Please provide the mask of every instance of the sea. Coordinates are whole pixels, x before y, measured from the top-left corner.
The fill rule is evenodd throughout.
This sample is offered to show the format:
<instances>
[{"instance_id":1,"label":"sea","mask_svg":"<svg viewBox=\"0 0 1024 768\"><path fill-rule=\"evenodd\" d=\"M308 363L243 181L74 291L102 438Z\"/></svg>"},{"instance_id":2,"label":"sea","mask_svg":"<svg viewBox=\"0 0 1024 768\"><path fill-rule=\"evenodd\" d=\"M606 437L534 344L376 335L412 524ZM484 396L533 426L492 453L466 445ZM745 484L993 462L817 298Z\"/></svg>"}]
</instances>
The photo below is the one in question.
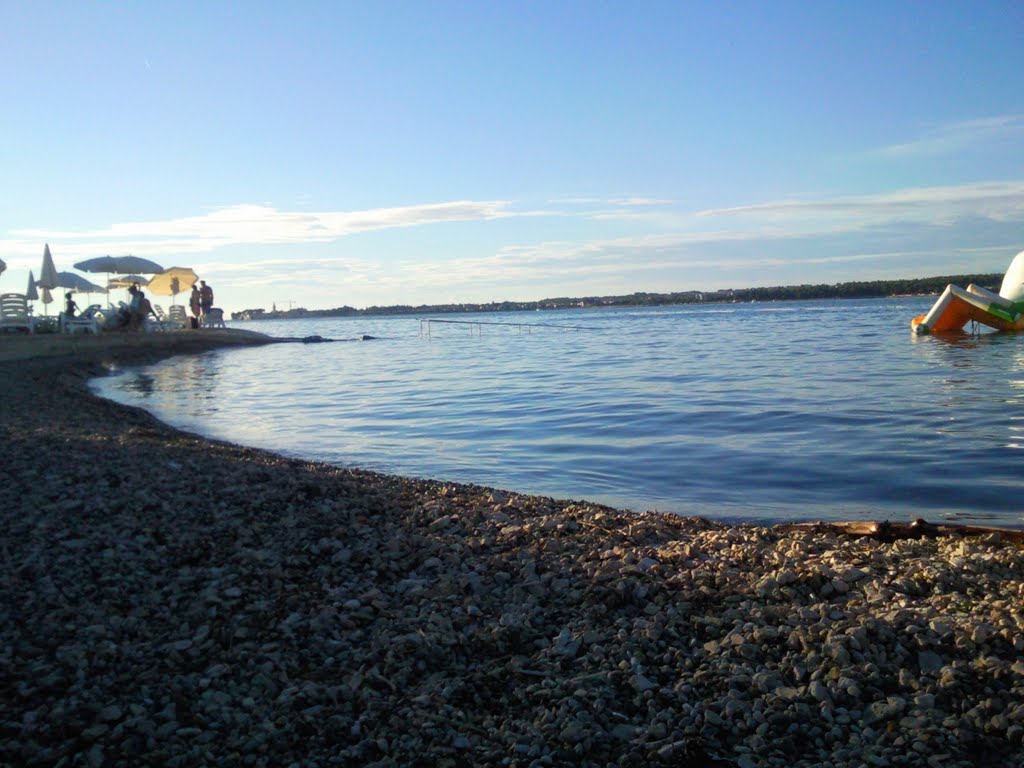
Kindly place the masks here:
<instances>
[{"instance_id":1,"label":"sea","mask_svg":"<svg viewBox=\"0 0 1024 768\"><path fill-rule=\"evenodd\" d=\"M914 336L909 320L929 309L934 299L911 297L495 313L270 320L228 323L277 337L332 341L219 350L116 371L91 383L94 391L112 400L144 408L168 424L209 437L343 466L604 504L636 511L652 510L733 522L915 520L1024 527L1024 336L973 329L958 335Z\"/></svg>"}]
</instances>

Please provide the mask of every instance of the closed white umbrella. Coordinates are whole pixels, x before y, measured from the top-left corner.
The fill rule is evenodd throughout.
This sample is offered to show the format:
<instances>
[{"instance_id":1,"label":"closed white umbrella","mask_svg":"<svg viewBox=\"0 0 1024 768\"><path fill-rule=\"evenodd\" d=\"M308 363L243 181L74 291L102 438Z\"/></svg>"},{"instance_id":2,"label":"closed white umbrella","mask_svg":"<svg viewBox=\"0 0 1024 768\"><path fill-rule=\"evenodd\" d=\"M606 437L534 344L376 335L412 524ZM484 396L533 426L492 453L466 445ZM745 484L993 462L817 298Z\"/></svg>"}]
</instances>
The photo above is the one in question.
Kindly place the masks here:
<instances>
[{"instance_id":1,"label":"closed white umbrella","mask_svg":"<svg viewBox=\"0 0 1024 768\"><path fill-rule=\"evenodd\" d=\"M42 300L44 304L44 314L47 314L45 307L53 301L50 291L58 287L59 278L52 257L48 244L46 244L44 250L43 260L40 278L37 282L37 286L43 290L42 295Z\"/></svg>"},{"instance_id":2,"label":"closed white umbrella","mask_svg":"<svg viewBox=\"0 0 1024 768\"><path fill-rule=\"evenodd\" d=\"M57 287L59 278L48 244L46 244L44 250L42 266L39 280L37 282L38 287L53 289Z\"/></svg>"},{"instance_id":3,"label":"closed white umbrella","mask_svg":"<svg viewBox=\"0 0 1024 768\"><path fill-rule=\"evenodd\" d=\"M32 271L30 270L26 295L27 300L34 301L39 299L39 295Z\"/></svg>"},{"instance_id":4,"label":"closed white umbrella","mask_svg":"<svg viewBox=\"0 0 1024 768\"><path fill-rule=\"evenodd\" d=\"M26 292L26 300L31 302L32 301L38 300L39 296L32 271L30 270Z\"/></svg>"}]
</instances>

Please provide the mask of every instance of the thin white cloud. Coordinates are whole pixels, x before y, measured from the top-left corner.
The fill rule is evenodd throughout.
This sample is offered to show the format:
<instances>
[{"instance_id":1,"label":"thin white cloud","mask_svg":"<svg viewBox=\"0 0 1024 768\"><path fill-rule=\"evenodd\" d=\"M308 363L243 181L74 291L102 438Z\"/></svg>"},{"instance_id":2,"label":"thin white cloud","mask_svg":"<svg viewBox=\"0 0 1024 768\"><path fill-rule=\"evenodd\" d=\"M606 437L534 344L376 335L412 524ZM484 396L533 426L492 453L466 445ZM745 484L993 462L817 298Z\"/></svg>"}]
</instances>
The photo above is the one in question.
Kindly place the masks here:
<instances>
[{"instance_id":1,"label":"thin white cloud","mask_svg":"<svg viewBox=\"0 0 1024 768\"><path fill-rule=\"evenodd\" d=\"M633 196L613 198L595 198L583 197L551 200L549 204L570 208L570 210L549 210L546 215L579 217L597 221L623 221L646 222L653 225L669 226L678 220L679 213L671 208L676 201L669 199Z\"/></svg>"},{"instance_id":2,"label":"thin white cloud","mask_svg":"<svg viewBox=\"0 0 1024 768\"><path fill-rule=\"evenodd\" d=\"M779 275L777 283L811 265L852 265L857 262L875 262L877 268L934 255L934 244L941 239L943 251L958 252L954 244L993 245L1024 219L1024 180L906 189L875 195L773 201L693 212L651 198L595 199L585 206L551 205L548 210L519 210L511 201L461 201L360 211L282 211L269 204L226 206L198 216L147 222L128 222L86 231L21 230L0 245L9 269L38 269L43 243L48 241L61 269L96 254L133 252L163 262L165 253L176 263L187 263L220 287L232 305L251 303L251 296L285 296L313 307L446 301L458 296L467 301L503 296L576 295L657 288L670 280L675 289L736 282L717 277L724 274ZM563 217L570 225L504 227L493 232L503 240L458 241L459 254L418 249L414 232L404 259L369 257L378 250L323 245L355 234L447 222L477 222L522 217ZM219 251L222 246L243 246L244 263ZM996 236L980 239L969 235L981 223ZM872 236L869 246L855 236L862 233ZM993 253L996 264L1005 248Z\"/></svg>"},{"instance_id":3,"label":"thin white cloud","mask_svg":"<svg viewBox=\"0 0 1024 768\"><path fill-rule=\"evenodd\" d=\"M733 248L745 243L766 245L841 236L880 226L897 224L917 230L972 218L985 218L995 221L1018 221L1024 219L1024 182L1003 182L901 190L879 195L812 201L782 201L698 212L690 221L690 230L631 236L575 241L553 240L530 244L509 245L486 257L405 265L405 269L416 274L418 283L440 286L455 273L465 285L492 283L497 275L508 281L531 279L585 285L596 274L609 274L632 280L637 273L673 270L685 271L699 269L735 270L868 262L889 263L895 260L935 254L934 249L866 252L854 249L813 257L800 247L789 254L767 257L761 248ZM731 226L707 231L695 230L693 223L717 219ZM730 245L731 254L725 255L717 246ZM985 249L992 254L1006 253L1004 248Z\"/></svg>"},{"instance_id":4,"label":"thin white cloud","mask_svg":"<svg viewBox=\"0 0 1024 768\"><path fill-rule=\"evenodd\" d=\"M651 210L627 208L607 209L590 211L585 214L585 218L595 221L604 221L641 222L661 228L677 226L685 223L678 212L662 210Z\"/></svg>"},{"instance_id":5,"label":"thin white cloud","mask_svg":"<svg viewBox=\"0 0 1024 768\"><path fill-rule=\"evenodd\" d=\"M876 154L897 157L926 156L935 156L955 153L997 141L1014 139L1019 140L1024 139L1024 115L1004 115L958 122L939 126L930 130L923 136L915 140L887 146L875 151Z\"/></svg>"},{"instance_id":6,"label":"thin white cloud","mask_svg":"<svg viewBox=\"0 0 1024 768\"><path fill-rule=\"evenodd\" d=\"M124 222L99 229L80 231L18 230L1 245L14 257L21 254L34 261L39 242L48 242L80 259L108 253L131 253L154 257L172 253L176 258L213 251L223 247L327 243L360 233L449 222L484 221L517 217L567 216L599 222L629 221L649 225L656 232L638 240L594 240L630 250L641 241L646 249L659 242L665 248L730 240L756 240L806 237L810 234L850 232L890 222L916 221L939 225L970 216L999 221L1017 221L1024 218L1024 180L953 186L907 189L883 194L815 200L783 200L687 213L660 209L670 201L639 197L619 199L619 208L591 208L573 212L545 210L515 211L509 201L460 201L359 211L284 212L269 205L237 205L216 209L203 215L158 221ZM716 219L729 225L713 231L701 231L706 221Z\"/></svg>"},{"instance_id":7,"label":"thin white cloud","mask_svg":"<svg viewBox=\"0 0 1024 768\"><path fill-rule=\"evenodd\" d=\"M126 250L143 255L193 253L209 251L223 246L289 244L327 242L358 233L439 223L489 220L524 214L510 212L508 201L456 201L451 202L359 211L319 212L287 212L264 205L236 205L215 210L203 215L168 220L119 223L106 228L87 231L17 230L12 234L24 241L65 242L83 257Z\"/></svg>"},{"instance_id":8,"label":"thin white cloud","mask_svg":"<svg viewBox=\"0 0 1024 768\"><path fill-rule=\"evenodd\" d=\"M552 241L526 246L509 246L487 257L459 259L442 264L428 263L413 263L404 265L403 269L415 273L419 283L441 284L454 273L460 275L460 283L492 282L497 274L504 280L570 281L585 284L595 274L607 274L631 277L637 273L668 269L722 266L722 258L701 255L699 245L744 239L743 235L716 233L711 235L655 235L580 242ZM740 261L734 266L744 266L747 261Z\"/></svg>"},{"instance_id":9,"label":"thin white cloud","mask_svg":"<svg viewBox=\"0 0 1024 768\"><path fill-rule=\"evenodd\" d=\"M1024 181L1007 181L951 186L907 189L884 194L816 200L784 200L727 208L711 209L697 212L697 217L746 217L775 220L807 220L843 217L857 227L889 220L924 219L936 222L971 216L976 216L1001 221L1016 220L1024 216Z\"/></svg>"},{"instance_id":10,"label":"thin white cloud","mask_svg":"<svg viewBox=\"0 0 1024 768\"><path fill-rule=\"evenodd\" d=\"M412 275L419 287L441 290L448 286L453 269L460 275L460 289L471 296L489 296L487 286L503 285L556 284L577 286L572 295L586 295L589 291L584 287L602 279L624 286L620 292L630 292L635 286L658 279L644 276L671 273L687 275L699 270L733 271L824 264L839 265L874 261L885 263L896 255L892 253L854 253L809 258L797 253L787 256L769 256L747 252L726 256L705 254L698 249L666 247L669 243L656 239L629 242L613 241L581 244L547 243L529 252L506 251L484 259L464 259L444 265L429 263L409 264L405 269L406 277Z\"/></svg>"},{"instance_id":11,"label":"thin white cloud","mask_svg":"<svg viewBox=\"0 0 1024 768\"><path fill-rule=\"evenodd\" d=\"M558 198L546 201L551 204L566 205L583 205L608 204L609 200L607 198L591 197L571 197L567 198Z\"/></svg>"},{"instance_id":12,"label":"thin white cloud","mask_svg":"<svg viewBox=\"0 0 1024 768\"><path fill-rule=\"evenodd\" d=\"M629 197L627 198L620 198L611 200L611 204L627 206L661 206L670 204L674 201L668 199L664 199L640 197Z\"/></svg>"},{"instance_id":13,"label":"thin white cloud","mask_svg":"<svg viewBox=\"0 0 1024 768\"><path fill-rule=\"evenodd\" d=\"M630 196L626 197L607 198L593 197L583 197L561 198L548 201L555 204L574 205L604 205L627 206L660 206L672 204L674 200L637 196Z\"/></svg>"}]
</instances>

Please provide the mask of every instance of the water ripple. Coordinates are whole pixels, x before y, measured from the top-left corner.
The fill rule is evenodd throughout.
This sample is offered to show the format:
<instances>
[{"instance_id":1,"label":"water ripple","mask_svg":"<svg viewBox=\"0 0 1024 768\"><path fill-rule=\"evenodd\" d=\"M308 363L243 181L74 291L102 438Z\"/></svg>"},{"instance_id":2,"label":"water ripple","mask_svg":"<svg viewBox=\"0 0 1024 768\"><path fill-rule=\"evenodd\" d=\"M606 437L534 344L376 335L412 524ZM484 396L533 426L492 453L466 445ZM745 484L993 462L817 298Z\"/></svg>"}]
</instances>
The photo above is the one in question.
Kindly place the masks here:
<instances>
[{"instance_id":1,"label":"water ripple","mask_svg":"<svg viewBox=\"0 0 1024 768\"><path fill-rule=\"evenodd\" d=\"M673 307L544 314L537 321L594 326L592 331L485 326L434 325L428 338L410 318L330 319L253 324L253 328L274 334L354 339L367 332L377 341L220 351L125 373L95 384L107 396L147 408L170 423L224 439L342 464L410 475L452 479L562 497L591 499L624 507L748 519L974 519L1023 526L1020 479L1024 463L1024 336L912 337L908 318L927 310L927 299L888 300ZM481 316L527 324L533 315Z\"/></svg>"}]
</instances>

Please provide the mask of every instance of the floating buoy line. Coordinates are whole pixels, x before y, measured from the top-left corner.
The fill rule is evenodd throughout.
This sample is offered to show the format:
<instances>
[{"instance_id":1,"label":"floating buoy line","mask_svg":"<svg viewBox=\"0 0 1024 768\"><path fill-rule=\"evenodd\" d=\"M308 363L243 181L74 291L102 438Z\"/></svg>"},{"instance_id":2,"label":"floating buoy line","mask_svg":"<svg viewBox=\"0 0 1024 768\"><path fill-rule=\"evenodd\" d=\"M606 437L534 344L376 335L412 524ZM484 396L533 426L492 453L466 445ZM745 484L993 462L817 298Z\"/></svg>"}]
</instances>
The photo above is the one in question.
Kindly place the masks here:
<instances>
[{"instance_id":1,"label":"floating buoy line","mask_svg":"<svg viewBox=\"0 0 1024 768\"><path fill-rule=\"evenodd\" d=\"M497 326L507 326L516 327L520 334L525 327L527 333L531 333L533 328L552 328L566 330L597 330L596 328L587 326L555 324L549 323L536 323L489 321L453 320L429 318L420 318L420 335L431 336L431 327L433 323L440 323L470 326L470 332L482 336L482 326L486 325Z\"/></svg>"}]
</instances>

